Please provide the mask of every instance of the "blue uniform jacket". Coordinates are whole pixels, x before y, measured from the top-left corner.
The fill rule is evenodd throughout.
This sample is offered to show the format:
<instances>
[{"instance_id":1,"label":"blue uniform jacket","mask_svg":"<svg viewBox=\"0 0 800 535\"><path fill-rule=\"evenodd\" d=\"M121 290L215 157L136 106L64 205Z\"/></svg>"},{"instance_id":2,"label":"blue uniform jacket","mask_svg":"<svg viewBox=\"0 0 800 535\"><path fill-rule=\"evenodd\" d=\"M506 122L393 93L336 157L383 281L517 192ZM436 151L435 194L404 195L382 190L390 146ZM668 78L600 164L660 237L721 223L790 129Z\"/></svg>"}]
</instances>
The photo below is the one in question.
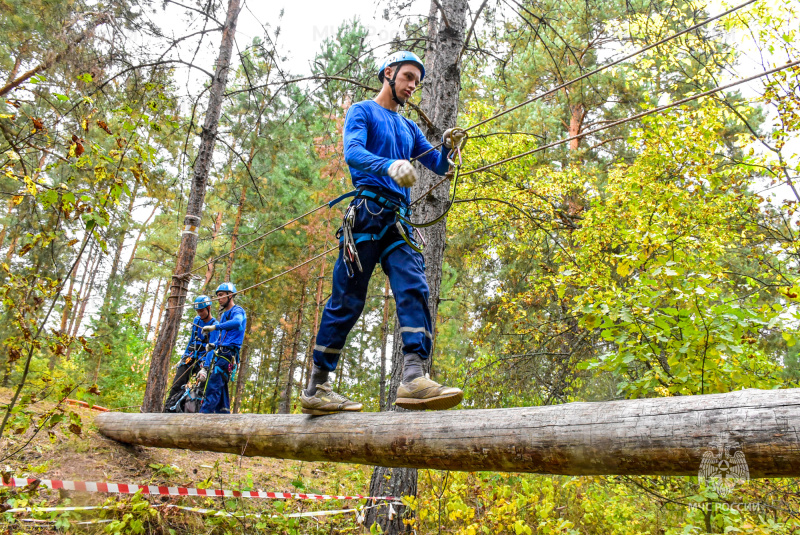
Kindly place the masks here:
<instances>
[{"instance_id":1,"label":"blue uniform jacket","mask_svg":"<svg viewBox=\"0 0 800 535\"><path fill-rule=\"evenodd\" d=\"M240 348L243 342L245 333L247 320L245 311L241 306L235 305L229 310L224 312L221 317L217 329L220 333L217 345L220 347L228 347L233 346Z\"/></svg>"},{"instance_id":2,"label":"blue uniform jacket","mask_svg":"<svg viewBox=\"0 0 800 535\"><path fill-rule=\"evenodd\" d=\"M203 340L202 327L210 325L218 325L217 320L211 316L208 322L203 322L198 315L194 319L190 337L184 353L184 358L194 355L195 346L198 345L197 354L198 358L203 358L205 355L205 343ZM208 343L216 344L219 337L219 332L217 330L210 332Z\"/></svg>"},{"instance_id":3,"label":"blue uniform jacket","mask_svg":"<svg viewBox=\"0 0 800 535\"><path fill-rule=\"evenodd\" d=\"M344 158L350 169L352 184L357 188L363 186L384 189L395 193L410 203L410 189L401 187L388 176L388 168L394 161L402 159L409 160L428 150L432 147L416 123L390 110L371 100L367 100L355 104L348 110L344 127ZM418 160L426 167L439 175L444 175L450 167L445 154L434 150Z\"/></svg>"}]
</instances>

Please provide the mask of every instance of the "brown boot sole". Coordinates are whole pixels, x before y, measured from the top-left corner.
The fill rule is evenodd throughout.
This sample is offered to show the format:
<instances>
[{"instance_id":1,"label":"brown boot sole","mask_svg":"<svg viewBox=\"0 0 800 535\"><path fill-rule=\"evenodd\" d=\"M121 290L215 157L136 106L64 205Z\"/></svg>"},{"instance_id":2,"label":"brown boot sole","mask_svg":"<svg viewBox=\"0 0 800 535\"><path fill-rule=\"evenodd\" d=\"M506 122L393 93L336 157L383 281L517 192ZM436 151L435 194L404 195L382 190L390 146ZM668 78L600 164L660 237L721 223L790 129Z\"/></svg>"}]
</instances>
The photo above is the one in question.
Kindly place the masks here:
<instances>
[{"instance_id":1,"label":"brown boot sole","mask_svg":"<svg viewBox=\"0 0 800 535\"><path fill-rule=\"evenodd\" d=\"M459 393L424 399L408 398L397 398L395 404L400 407L409 410L445 410L453 407L459 404L463 398L463 391Z\"/></svg>"},{"instance_id":2,"label":"brown boot sole","mask_svg":"<svg viewBox=\"0 0 800 535\"><path fill-rule=\"evenodd\" d=\"M320 416L325 415L336 414L346 412L360 412L362 409L354 410L348 410L344 409L340 410L328 411L316 409L312 409L302 408L302 413L311 415Z\"/></svg>"}]
</instances>

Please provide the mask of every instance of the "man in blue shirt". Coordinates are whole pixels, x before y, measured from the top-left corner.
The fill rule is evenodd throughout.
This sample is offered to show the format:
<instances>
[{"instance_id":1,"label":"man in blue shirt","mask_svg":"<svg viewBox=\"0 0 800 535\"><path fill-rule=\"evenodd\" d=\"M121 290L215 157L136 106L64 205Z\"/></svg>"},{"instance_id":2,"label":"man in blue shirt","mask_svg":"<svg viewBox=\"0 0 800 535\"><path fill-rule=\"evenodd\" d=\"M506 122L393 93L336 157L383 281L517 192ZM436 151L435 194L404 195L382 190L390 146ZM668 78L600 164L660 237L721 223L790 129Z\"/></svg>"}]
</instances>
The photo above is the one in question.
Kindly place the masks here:
<instances>
[{"instance_id":1,"label":"man in blue shirt","mask_svg":"<svg viewBox=\"0 0 800 535\"><path fill-rule=\"evenodd\" d=\"M183 355L178 364L176 374L172 384L164 411L169 412L179 411L177 404L183 396L186 385L193 375L197 373L206 355L206 343L216 344L217 340L217 332L212 332L207 341L202 329L204 327L217 324L217 320L211 315L211 301L209 297L202 295L196 298L192 305L197 314L193 321L189 340Z\"/></svg>"},{"instance_id":2,"label":"man in blue shirt","mask_svg":"<svg viewBox=\"0 0 800 535\"><path fill-rule=\"evenodd\" d=\"M230 410L230 399L228 386L231 376L239 363L239 354L246 329L247 318L244 309L234 303L236 289L233 283L224 282L217 289L215 293L219 299L221 316L218 324L205 326L202 330L209 333L219 332L218 340L215 347L209 345L203 368L197 375L202 380L208 379L205 389L204 399L199 413L221 413L228 414Z\"/></svg>"},{"instance_id":3,"label":"man in blue shirt","mask_svg":"<svg viewBox=\"0 0 800 535\"><path fill-rule=\"evenodd\" d=\"M327 375L335 369L347 336L363 310L370 278L376 264L380 262L394 293L404 352L403 378L397 393L396 405L409 409L446 409L459 404L464 395L460 389L444 387L423 375L423 363L430 355L433 337L424 259L412 237L411 229L398 216L409 218L410 190L418 176L409 160L417 158L421 164L442 176L450 169L446 154L434 150L416 123L398 113L424 77L425 69L420 59L411 52L397 52L385 59L377 75L383 86L376 98L355 104L348 110L344 127L344 154L357 194L347 210L340 231L340 253L334 268L332 294L324 309L313 353L314 364L307 388L300 395L303 413L321 415L344 411L360 411L363 406L331 390ZM461 143L464 135L462 131L451 129L444 132L444 146L449 149Z\"/></svg>"}]
</instances>

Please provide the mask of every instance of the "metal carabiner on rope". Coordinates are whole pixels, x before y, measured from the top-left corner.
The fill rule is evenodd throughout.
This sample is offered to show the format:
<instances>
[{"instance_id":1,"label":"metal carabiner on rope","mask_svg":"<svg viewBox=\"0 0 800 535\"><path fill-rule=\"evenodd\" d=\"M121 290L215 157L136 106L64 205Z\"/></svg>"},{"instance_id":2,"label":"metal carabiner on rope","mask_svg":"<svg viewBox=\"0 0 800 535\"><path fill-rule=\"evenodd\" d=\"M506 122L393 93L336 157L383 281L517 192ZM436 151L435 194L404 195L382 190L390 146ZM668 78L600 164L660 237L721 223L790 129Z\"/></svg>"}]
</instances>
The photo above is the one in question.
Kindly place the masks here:
<instances>
[{"instance_id":1,"label":"metal carabiner on rope","mask_svg":"<svg viewBox=\"0 0 800 535\"><path fill-rule=\"evenodd\" d=\"M452 134L458 132L463 134L461 141L457 144L453 145L447 154L447 159L449 164L454 167L459 167L463 164L461 151L466 143L468 139L468 135L466 130L458 128L454 128L450 135L452 140ZM455 162L454 157L456 154L458 157L458 163Z\"/></svg>"},{"instance_id":2,"label":"metal carabiner on rope","mask_svg":"<svg viewBox=\"0 0 800 535\"><path fill-rule=\"evenodd\" d=\"M342 223L343 258L345 265L348 277L353 279L355 272L353 268L354 263L359 272L363 272L352 231L355 221L355 205L350 205L345 213Z\"/></svg>"}]
</instances>

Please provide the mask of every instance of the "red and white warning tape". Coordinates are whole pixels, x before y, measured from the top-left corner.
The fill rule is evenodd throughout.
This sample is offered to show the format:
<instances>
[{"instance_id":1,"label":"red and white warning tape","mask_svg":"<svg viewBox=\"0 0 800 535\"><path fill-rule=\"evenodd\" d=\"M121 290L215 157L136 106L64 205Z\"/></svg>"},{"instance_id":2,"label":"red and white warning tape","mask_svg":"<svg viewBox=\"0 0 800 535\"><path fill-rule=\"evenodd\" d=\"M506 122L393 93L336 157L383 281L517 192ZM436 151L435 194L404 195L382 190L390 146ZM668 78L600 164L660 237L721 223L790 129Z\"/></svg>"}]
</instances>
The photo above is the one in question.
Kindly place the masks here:
<instances>
[{"instance_id":1,"label":"red and white warning tape","mask_svg":"<svg viewBox=\"0 0 800 535\"><path fill-rule=\"evenodd\" d=\"M90 404L86 402L67 398L65 401L69 404L91 409L97 411L104 412L108 412L109 409L98 405Z\"/></svg>"},{"instance_id":2,"label":"red and white warning tape","mask_svg":"<svg viewBox=\"0 0 800 535\"><path fill-rule=\"evenodd\" d=\"M39 481L39 485L45 488L92 492L99 492L125 494L133 494L139 491L145 495L192 496L219 497L230 497L284 499L325 500L352 500L361 499L387 501L399 501L399 499L391 496L379 497L374 497L359 495L328 495L300 493L253 491L240 491L220 489L208 489L144 485L71 481L28 478L2 478L3 486L14 487L24 487Z\"/></svg>"},{"instance_id":3,"label":"red and white warning tape","mask_svg":"<svg viewBox=\"0 0 800 535\"><path fill-rule=\"evenodd\" d=\"M312 511L274 515L263 515L259 513L237 513L212 509L191 507L169 504L151 504L151 507L159 507L172 508L207 515L215 516L269 518L289 518L312 517L354 513L358 514L365 510L377 507L373 506L359 508L319 511ZM116 506L109 506L104 505L100 506L47 507L24 507L8 509L4 513L20 513L24 512L35 513L100 510L116 509Z\"/></svg>"}]
</instances>

